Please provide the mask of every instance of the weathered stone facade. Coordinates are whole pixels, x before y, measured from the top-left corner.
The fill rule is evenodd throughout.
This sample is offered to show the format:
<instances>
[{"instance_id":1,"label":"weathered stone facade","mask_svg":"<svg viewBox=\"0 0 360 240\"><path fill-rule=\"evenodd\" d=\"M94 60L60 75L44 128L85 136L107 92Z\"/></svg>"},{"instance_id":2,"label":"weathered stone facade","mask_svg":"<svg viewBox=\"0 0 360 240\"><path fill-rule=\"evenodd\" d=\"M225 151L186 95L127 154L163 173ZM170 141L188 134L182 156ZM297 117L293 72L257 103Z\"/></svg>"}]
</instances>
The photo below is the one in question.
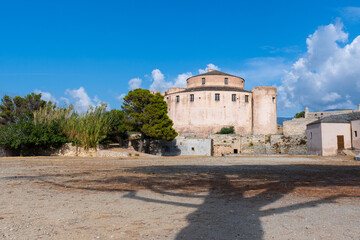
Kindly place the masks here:
<instances>
[{"instance_id":1,"label":"weathered stone facade","mask_svg":"<svg viewBox=\"0 0 360 240\"><path fill-rule=\"evenodd\" d=\"M317 120L322 119L329 116L336 115L346 114L360 112L360 103L357 110L347 109L343 110L329 111L325 111L309 112L308 108L305 108L305 117L303 118L295 118L291 120L287 121L284 121L283 126L283 134L286 135L305 135L306 133L306 125Z\"/></svg>"},{"instance_id":2,"label":"weathered stone facade","mask_svg":"<svg viewBox=\"0 0 360 240\"><path fill-rule=\"evenodd\" d=\"M270 155L275 154L303 155L307 154L306 137L303 135L292 136L280 135L246 135L242 136L238 135L221 135L216 134L214 135L210 135L209 138L213 139L213 148L214 156L230 155L235 154L255 155L262 154L266 154Z\"/></svg>"},{"instance_id":3,"label":"weathered stone facade","mask_svg":"<svg viewBox=\"0 0 360 240\"><path fill-rule=\"evenodd\" d=\"M180 133L193 133L204 136L218 132L223 127L227 127L234 126L236 134L277 134L277 110L276 105L277 99L277 91L275 87L256 87L251 91L244 90L244 79L215 70L207 73L192 77L187 80L187 88L172 88L163 94L168 106L168 114L174 123L175 130Z\"/></svg>"}]
</instances>

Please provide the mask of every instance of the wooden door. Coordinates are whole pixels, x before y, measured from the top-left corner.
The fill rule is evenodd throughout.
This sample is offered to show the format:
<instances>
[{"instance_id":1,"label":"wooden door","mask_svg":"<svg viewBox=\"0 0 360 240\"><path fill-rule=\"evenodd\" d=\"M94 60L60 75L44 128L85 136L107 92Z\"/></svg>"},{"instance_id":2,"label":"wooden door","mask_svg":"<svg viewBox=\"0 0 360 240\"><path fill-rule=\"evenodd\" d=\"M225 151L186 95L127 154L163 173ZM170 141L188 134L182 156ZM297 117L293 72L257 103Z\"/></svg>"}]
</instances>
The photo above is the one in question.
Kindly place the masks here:
<instances>
[{"instance_id":1,"label":"wooden door","mask_svg":"<svg viewBox=\"0 0 360 240\"><path fill-rule=\"evenodd\" d=\"M337 140L338 150L343 150L344 148L344 135L337 135Z\"/></svg>"}]
</instances>

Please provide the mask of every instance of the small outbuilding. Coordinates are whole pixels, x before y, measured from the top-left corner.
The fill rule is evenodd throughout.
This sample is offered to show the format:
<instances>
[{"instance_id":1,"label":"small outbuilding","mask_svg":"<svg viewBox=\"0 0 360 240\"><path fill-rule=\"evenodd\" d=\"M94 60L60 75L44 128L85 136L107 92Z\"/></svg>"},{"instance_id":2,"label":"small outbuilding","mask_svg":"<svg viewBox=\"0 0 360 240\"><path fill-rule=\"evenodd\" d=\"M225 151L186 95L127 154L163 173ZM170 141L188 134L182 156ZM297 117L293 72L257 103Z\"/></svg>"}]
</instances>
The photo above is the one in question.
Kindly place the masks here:
<instances>
[{"instance_id":1,"label":"small outbuilding","mask_svg":"<svg viewBox=\"0 0 360 240\"><path fill-rule=\"evenodd\" d=\"M339 151L347 149L360 149L360 112L354 112L354 113L335 115L329 116L311 123L307 124L306 134L307 138L307 142L308 154L327 156L337 155Z\"/></svg>"}]
</instances>

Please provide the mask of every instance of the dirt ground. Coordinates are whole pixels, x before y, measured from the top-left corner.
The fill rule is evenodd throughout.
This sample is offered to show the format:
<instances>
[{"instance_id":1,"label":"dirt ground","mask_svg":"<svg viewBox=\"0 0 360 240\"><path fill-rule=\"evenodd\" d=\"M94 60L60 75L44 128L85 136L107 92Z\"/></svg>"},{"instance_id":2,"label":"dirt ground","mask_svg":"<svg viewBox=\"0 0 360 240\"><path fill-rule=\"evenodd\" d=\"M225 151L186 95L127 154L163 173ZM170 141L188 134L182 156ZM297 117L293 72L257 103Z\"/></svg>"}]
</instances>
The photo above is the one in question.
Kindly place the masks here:
<instances>
[{"instance_id":1,"label":"dirt ground","mask_svg":"<svg viewBox=\"0 0 360 240\"><path fill-rule=\"evenodd\" d=\"M332 158L314 157L269 157L187 157L115 159L85 158L57 158L53 157L27 158L0 158L0 239L360 239L360 163L345 157Z\"/></svg>"}]
</instances>

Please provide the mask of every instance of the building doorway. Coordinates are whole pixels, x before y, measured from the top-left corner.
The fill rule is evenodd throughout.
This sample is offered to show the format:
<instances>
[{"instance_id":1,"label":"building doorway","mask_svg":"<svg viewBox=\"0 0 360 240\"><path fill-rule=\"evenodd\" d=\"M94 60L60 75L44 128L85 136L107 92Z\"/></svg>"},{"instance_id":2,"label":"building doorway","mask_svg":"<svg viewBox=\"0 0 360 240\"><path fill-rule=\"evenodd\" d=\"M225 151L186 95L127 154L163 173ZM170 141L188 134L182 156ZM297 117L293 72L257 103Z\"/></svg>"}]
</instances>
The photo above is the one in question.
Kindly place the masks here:
<instances>
[{"instance_id":1,"label":"building doorway","mask_svg":"<svg viewBox=\"0 0 360 240\"><path fill-rule=\"evenodd\" d=\"M344 150L344 135L337 135L337 142L338 150Z\"/></svg>"}]
</instances>

